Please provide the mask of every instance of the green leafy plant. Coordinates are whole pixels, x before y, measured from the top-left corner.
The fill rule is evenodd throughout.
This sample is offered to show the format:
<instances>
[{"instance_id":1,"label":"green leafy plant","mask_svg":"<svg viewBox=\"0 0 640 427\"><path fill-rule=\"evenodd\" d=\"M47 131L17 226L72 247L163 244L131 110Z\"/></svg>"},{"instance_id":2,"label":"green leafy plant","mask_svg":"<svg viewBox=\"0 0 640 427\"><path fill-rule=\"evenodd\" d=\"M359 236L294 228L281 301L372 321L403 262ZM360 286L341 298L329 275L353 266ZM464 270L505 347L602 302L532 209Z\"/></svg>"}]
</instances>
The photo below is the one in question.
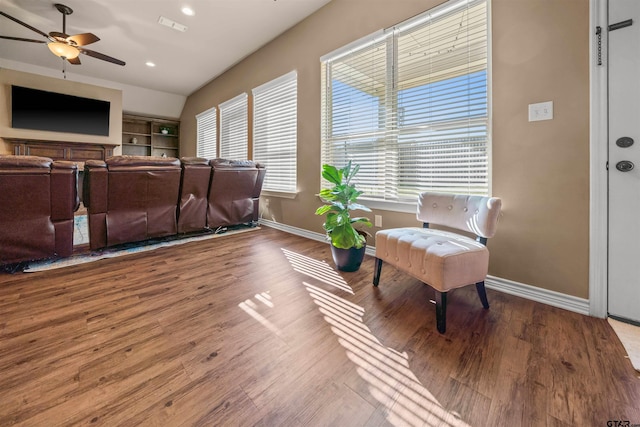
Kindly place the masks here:
<instances>
[{"instance_id":1,"label":"green leafy plant","mask_svg":"<svg viewBox=\"0 0 640 427\"><path fill-rule=\"evenodd\" d=\"M319 194L320 198L327 203L316 210L315 215L327 215L323 226L332 245L340 249L362 248L366 242L365 231L354 228L354 223L369 227L373 226L367 217L351 217L350 211L354 210L371 211L368 207L358 203L358 197L364 193L356 189L351 181L360 169L359 165L352 166L351 160L345 167L339 169L334 166L326 164L322 165L322 178L335 185L331 188L322 189Z\"/></svg>"}]
</instances>

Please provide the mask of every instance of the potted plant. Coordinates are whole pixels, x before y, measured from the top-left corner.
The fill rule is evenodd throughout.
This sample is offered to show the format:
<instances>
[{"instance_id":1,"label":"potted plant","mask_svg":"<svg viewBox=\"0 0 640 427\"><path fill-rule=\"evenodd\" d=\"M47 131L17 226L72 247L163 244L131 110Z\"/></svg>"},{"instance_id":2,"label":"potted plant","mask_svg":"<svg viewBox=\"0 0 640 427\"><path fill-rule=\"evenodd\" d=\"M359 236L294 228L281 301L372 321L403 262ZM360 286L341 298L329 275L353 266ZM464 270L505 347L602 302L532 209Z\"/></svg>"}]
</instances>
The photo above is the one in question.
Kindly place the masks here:
<instances>
[{"instance_id":1,"label":"potted plant","mask_svg":"<svg viewBox=\"0 0 640 427\"><path fill-rule=\"evenodd\" d=\"M339 169L334 166L326 164L322 165L322 177L333 185L333 187L322 189L319 194L320 198L327 203L316 210L315 215L327 215L323 226L331 243L332 255L338 269L342 271L355 271L359 269L365 254L367 232L361 229L354 228L354 224L371 227L372 225L368 217L356 217L352 218L350 212L354 210L371 211L368 207L358 203L358 198L363 192L356 189L351 182L359 170L359 165L352 166L351 160L345 167Z\"/></svg>"}]
</instances>

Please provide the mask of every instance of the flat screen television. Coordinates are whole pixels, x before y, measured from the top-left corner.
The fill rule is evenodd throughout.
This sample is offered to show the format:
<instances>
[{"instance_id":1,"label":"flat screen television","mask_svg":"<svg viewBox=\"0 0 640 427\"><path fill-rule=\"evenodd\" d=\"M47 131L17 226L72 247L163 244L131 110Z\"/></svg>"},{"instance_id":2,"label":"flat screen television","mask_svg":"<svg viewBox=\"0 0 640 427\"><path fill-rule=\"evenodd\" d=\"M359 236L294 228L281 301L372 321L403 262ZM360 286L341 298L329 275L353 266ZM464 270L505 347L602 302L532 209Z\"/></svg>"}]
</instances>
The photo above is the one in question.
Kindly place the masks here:
<instances>
[{"instance_id":1,"label":"flat screen television","mask_svg":"<svg viewBox=\"0 0 640 427\"><path fill-rule=\"evenodd\" d=\"M86 98L12 85L11 106L12 128L83 134L92 135L109 136L110 101Z\"/></svg>"}]
</instances>

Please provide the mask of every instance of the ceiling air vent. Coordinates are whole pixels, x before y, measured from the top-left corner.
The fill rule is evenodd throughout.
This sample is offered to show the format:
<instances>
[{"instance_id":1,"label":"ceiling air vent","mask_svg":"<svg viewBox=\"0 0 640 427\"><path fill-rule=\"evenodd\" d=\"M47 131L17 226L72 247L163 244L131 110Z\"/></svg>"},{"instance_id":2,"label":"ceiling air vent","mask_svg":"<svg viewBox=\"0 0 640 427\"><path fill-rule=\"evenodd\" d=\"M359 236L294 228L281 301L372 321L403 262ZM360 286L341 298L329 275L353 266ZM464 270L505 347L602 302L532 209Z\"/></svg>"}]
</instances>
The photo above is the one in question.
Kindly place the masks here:
<instances>
[{"instance_id":1,"label":"ceiling air vent","mask_svg":"<svg viewBox=\"0 0 640 427\"><path fill-rule=\"evenodd\" d=\"M181 32L185 32L189 28L188 27L163 16L160 16L158 20L159 25L160 24Z\"/></svg>"}]
</instances>

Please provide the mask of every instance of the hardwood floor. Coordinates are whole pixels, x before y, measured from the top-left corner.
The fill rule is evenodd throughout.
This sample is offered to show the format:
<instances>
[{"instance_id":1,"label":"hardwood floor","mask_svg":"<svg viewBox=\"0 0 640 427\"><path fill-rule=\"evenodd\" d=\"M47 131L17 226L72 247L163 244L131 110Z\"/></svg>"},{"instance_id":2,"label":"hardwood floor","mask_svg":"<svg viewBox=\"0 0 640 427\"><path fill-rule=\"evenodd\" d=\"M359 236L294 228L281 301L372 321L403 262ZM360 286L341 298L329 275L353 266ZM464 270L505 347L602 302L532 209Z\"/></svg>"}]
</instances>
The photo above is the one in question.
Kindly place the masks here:
<instances>
[{"instance_id":1,"label":"hardwood floor","mask_svg":"<svg viewBox=\"0 0 640 427\"><path fill-rule=\"evenodd\" d=\"M490 311L483 309L473 286L451 292L446 335L436 332L432 289L385 265L379 288L372 287L373 259L367 258L358 273L336 273L327 245L264 227L260 230L47 272L0 275L0 426L73 426L77 425L172 426L250 425L266 426L329 425L344 426L411 425L476 426L606 426L609 419L640 423L640 378L623 355L623 348L607 322L489 290Z\"/></svg>"}]
</instances>

